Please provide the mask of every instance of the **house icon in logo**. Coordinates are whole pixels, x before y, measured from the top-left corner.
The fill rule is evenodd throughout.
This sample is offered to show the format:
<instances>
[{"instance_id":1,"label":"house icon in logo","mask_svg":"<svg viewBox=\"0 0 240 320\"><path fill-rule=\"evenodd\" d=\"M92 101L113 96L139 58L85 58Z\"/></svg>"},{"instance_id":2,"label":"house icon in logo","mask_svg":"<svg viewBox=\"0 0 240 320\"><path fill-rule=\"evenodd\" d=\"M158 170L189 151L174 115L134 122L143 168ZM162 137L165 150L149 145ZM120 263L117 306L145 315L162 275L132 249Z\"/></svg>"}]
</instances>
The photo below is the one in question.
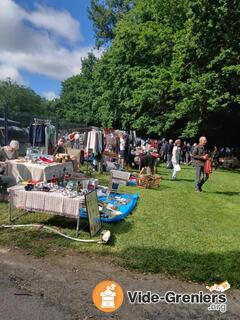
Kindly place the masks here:
<instances>
[{"instance_id":1,"label":"house icon in logo","mask_svg":"<svg viewBox=\"0 0 240 320\"><path fill-rule=\"evenodd\" d=\"M101 308L106 309L111 308L115 308L115 301L116 295L115 288L116 288L115 284L111 284L110 286L107 286L105 291L100 292L101 300L102 300L101 304Z\"/></svg>"},{"instance_id":2,"label":"house icon in logo","mask_svg":"<svg viewBox=\"0 0 240 320\"><path fill-rule=\"evenodd\" d=\"M101 311L107 313L115 312L117 310L122 306L124 299L124 293L122 287L116 282L112 280L105 280L100 282L99 282L94 289L92 295L93 302L96 307L97 308Z\"/></svg>"}]
</instances>

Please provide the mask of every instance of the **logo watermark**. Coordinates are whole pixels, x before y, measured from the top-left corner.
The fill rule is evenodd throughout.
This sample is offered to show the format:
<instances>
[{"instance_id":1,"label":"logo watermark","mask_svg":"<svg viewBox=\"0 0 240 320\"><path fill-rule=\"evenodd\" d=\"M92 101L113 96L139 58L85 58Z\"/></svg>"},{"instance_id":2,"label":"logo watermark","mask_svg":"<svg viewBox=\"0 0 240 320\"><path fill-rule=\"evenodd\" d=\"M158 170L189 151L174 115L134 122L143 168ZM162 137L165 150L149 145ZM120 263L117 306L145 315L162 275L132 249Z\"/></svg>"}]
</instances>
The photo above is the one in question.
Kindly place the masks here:
<instances>
[{"instance_id":1,"label":"logo watermark","mask_svg":"<svg viewBox=\"0 0 240 320\"><path fill-rule=\"evenodd\" d=\"M201 291L194 293L180 293L172 291L168 291L161 295L161 294L155 292L147 291L146 292L140 291L127 291L127 296L130 304L158 304L162 302L169 304L181 304L179 303L188 304L205 304L210 305L208 309L209 311L213 310L217 310L221 312L226 312L227 308L226 304L227 302L227 297L225 293L217 294L213 294L205 293Z\"/></svg>"},{"instance_id":2,"label":"logo watermark","mask_svg":"<svg viewBox=\"0 0 240 320\"><path fill-rule=\"evenodd\" d=\"M92 297L93 299L94 305L100 310L107 313L113 312L117 310L121 307L122 304L124 299L124 295L122 287L116 282L111 280L107 280L101 282L94 288Z\"/></svg>"},{"instance_id":3,"label":"logo watermark","mask_svg":"<svg viewBox=\"0 0 240 320\"><path fill-rule=\"evenodd\" d=\"M154 304L165 303L170 305L172 304L207 305L209 311L218 311L224 314L227 310L227 297L224 292L231 287L227 280L221 283L206 287L211 293L200 291L193 293L181 293L173 291L168 291L161 294L157 292L135 290L137 291L127 291L126 295L130 304L135 305ZM99 283L93 290L93 301L96 307L100 310L107 313L117 311L121 306L124 299L124 293L122 287L116 282L111 280L107 280ZM216 294L211 292L216 291Z\"/></svg>"}]
</instances>

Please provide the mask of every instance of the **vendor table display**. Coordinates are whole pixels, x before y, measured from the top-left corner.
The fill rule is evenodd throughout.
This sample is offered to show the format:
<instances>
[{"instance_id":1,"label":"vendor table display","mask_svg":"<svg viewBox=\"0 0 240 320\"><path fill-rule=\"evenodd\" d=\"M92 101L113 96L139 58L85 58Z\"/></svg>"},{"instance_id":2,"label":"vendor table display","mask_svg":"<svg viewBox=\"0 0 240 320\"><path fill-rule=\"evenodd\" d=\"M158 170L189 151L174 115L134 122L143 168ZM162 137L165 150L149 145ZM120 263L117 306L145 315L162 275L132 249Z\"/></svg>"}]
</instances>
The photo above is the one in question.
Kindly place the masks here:
<instances>
[{"instance_id":1,"label":"vendor table display","mask_svg":"<svg viewBox=\"0 0 240 320\"><path fill-rule=\"evenodd\" d=\"M25 180L44 181L48 181L54 176L58 178L62 177L64 173L64 168L66 172L71 174L73 171L73 167L72 162L60 163L36 163L23 160L10 160L6 162L7 164L7 175L13 177L16 181L18 183Z\"/></svg>"},{"instance_id":2,"label":"vendor table display","mask_svg":"<svg viewBox=\"0 0 240 320\"><path fill-rule=\"evenodd\" d=\"M102 222L112 223L113 222L119 222L123 220L132 212L136 205L139 197L137 193L133 194L128 194L110 193L109 195L105 195L101 196L98 197L100 209L100 218ZM81 207L80 212L80 217L85 219L87 218L87 214L85 209Z\"/></svg>"},{"instance_id":3,"label":"vendor table display","mask_svg":"<svg viewBox=\"0 0 240 320\"><path fill-rule=\"evenodd\" d=\"M13 208L24 209L22 210L30 211L45 212L54 215L63 216L68 218L72 218L77 220L77 234L79 229L79 213L80 209L85 202L84 195L79 195L75 192L67 190L63 188L53 187L52 189L45 186L41 188L46 191L37 191L33 190L29 191L25 190L28 189L22 185L18 185L8 189L9 193L9 222L13 222Z\"/></svg>"}]
</instances>

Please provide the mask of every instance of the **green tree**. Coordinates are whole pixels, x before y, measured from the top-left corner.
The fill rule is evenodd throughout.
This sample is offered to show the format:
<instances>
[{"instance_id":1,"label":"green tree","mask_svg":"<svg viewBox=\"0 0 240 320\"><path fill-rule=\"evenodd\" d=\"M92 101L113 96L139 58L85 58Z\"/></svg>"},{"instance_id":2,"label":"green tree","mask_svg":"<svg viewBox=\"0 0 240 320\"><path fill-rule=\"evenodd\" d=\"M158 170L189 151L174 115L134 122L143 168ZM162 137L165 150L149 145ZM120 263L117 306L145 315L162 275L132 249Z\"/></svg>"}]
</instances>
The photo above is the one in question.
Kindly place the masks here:
<instances>
[{"instance_id":1,"label":"green tree","mask_svg":"<svg viewBox=\"0 0 240 320\"><path fill-rule=\"evenodd\" d=\"M84 125L98 124L98 119L97 114L94 113L93 108L93 103L95 99L95 95L96 87L95 89L94 69L97 59L91 52L87 58L83 59L82 62L81 73L78 75L69 78L62 83L61 99L56 101L54 104L56 113L60 119L65 119L70 122L77 122Z\"/></svg>"},{"instance_id":2,"label":"green tree","mask_svg":"<svg viewBox=\"0 0 240 320\"><path fill-rule=\"evenodd\" d=\"M131 0L91 0L89 11L89 16L92 21L95 30L96 42L97 47L107 44L115 37L115 28L117 23L125 14L125 13L129 11L135 1Z\"/></svg>"},{"instance_id":3,"label":"green tree","mask_svg":"<svg viewBox=\"0 0 240 320\"><path fill-rule=\"evenodd\" d=\"M132 2L123 2L128 4L127 10L122 10L123 1L107 1L92 1L92 7L97 6L92 12L92 17L96 32L97 40L105 44L109 39L108 46L99 60L89 56L84 62L80 75L64 80L59 107L62 116L68 119L77 119L87 124L94 124L104 126L112 126L125 129L134 128L142 135L164 136L194 138L200 134L207 134L213 142L217 139L222 143L229 140L237 140L237 130L240 119L239 77L240 67L239 54L240 6L240 2L236 0L224 0L216 1L198 0L194 1L184 0L136 0ZM114 16L113 22L108 18Z\"/></svg>"},{"instance_id":4,"label":"green tree","mask_svg":"<svg viewBox=\"0 0 240 320\"><path fill-rule=\"evenodd\" d=\"M166 116L166 122L170 124L168 129L171 129L171 121L173 121L173 126L177 129L177 123L182 125L178 127L180 135L188 137L192 137L199 133L203 133L209 136L214 140L214 136L219 135L222 141L226 140L221 133L226 132L231 135L227 138L234 139L236 135L236 126L232 126L236 121L231 121L228 125L224 120L225 117L233 119L239 118L239 44L239 35L236 31L240 28L239 19L239 2L226 0L209 2L204 0L189 3L187 19L183 30L176 34L176 39L174 49L174 54L171 67L173 79L171 88L173 93L179 97L174 109L175 116L173 120L170 114Z\"/></svg>"},{"instance_id":5,"label":"green tree","mask_svg":"<svg viewBox=\"0 0 240 320\"><path fill-rule=\"evenodd\" d=\"M3 117L4 111L7 106L8 112L8 117L18 121L24 126L28 126L33 116L41 115L42 116L47 114L47 101L43 98L38 95L31 89L13 82L10 79L6 81L0 81L0 112Z\"/></svg>"}]
</instances>

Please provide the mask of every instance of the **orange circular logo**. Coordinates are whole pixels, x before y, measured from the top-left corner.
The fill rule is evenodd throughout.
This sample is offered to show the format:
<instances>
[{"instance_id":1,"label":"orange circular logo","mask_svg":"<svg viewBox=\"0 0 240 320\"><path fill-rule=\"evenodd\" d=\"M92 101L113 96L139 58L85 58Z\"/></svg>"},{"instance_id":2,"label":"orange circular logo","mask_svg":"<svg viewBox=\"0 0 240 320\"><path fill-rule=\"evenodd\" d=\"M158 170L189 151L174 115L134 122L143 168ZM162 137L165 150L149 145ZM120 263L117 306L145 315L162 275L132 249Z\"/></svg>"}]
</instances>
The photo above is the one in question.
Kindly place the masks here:
<instances>
[{"instance_id":1,"label":"orange circular logo","mask_svg":"<svg viewBox=\"0 0 240 320\"><path fill-rule=\"evenodd\" d=\"M113 312L120 308L123 302L124 298L124 293L122 288L117 282L109 280L106 280L101 282L97 284L93 291L92 297L93 299L94 305L101 311L108 313Z\"/></svg>"}]
</instances>

